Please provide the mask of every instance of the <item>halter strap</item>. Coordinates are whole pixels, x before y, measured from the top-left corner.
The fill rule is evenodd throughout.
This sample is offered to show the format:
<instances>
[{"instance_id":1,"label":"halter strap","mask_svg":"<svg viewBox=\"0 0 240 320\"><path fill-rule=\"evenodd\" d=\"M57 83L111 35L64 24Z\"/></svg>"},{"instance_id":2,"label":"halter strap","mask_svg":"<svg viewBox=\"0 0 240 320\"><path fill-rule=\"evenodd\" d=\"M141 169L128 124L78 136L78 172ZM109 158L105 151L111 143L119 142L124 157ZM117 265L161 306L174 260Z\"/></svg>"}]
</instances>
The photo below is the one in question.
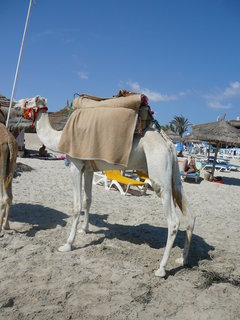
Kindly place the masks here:
<instances>
[{"instance_id":1,"label":"halter strap","mask_svg":"<svg viewBox=\"0 0 240 320\"><path fill-rule=\"evenodd\" d=\"M35 124L38 113L40 110L44 110L46 112L48 110L47 106L38 106L27 108L26 109L26 104L25 102L23 108L24 118L27 119L31 119L32 121L32 128Z\"/></svg>"}]
</instances>

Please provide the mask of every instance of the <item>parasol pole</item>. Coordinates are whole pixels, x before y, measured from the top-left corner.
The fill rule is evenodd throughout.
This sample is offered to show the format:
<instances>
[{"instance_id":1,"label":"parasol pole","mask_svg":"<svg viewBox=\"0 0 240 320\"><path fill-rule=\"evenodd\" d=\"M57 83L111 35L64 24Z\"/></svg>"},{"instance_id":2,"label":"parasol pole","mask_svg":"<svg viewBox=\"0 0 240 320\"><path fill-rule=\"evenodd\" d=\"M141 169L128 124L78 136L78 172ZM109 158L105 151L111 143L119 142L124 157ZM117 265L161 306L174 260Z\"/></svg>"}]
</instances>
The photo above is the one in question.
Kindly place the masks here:
<instances>
[{"instance_id":1,"label":"parasol pole","mask_svg":"<svg viewBox=\"0 0 240 320\"><path fill-rule=\"evenodd\" d=\"M216 146L216 148L214 158L212 170L211 176L212 174L212 178L213 180L215 168L216 164L217 156L219 148L220 143L218 142Z\"/></svg>"},{"instance_id":2,"label":"parasol pole","mask_svg":"<svg viewBox=\"0 0 240 320\"><path fill-rule=\"evenodd\" d=\"M207 163L209 163L210 153L210 140L208 143L208 154Z\"/></svg>"},{"instance_id":3,"label":"parasol pole","mask_svg":"<svg viewBox=\"0 0 240 320\"><path fill-rule=\"evenodd\" d=\"M8 124L11 110L12 106L15 89L16 84L19 70L19 68L21 60L22 52L25 39L25 37L28 25L29 18L31 10L32 4L32 0L30 0L29 3L28 11L26 20L25 25L22 41L19 54L17 66L15 74L15 76L12 91L10 102L10 104L7 117L6 123L6 127L8 127Z\"/></svg>"}]
</instances>

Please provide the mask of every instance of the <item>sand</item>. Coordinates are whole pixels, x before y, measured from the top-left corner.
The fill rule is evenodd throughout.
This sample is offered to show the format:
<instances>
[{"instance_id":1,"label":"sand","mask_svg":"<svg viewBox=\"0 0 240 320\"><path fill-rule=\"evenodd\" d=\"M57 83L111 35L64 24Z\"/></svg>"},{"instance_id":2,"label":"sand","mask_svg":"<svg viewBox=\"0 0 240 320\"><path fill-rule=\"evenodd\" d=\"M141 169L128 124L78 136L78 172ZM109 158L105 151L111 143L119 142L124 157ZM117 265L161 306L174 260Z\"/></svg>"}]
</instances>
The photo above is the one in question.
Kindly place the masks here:
<instances>
[{"instance_id":1,"label":"sand","mask_svg":"<svg viewBox=\"0 0 240 320\"><path fill-rule=\"evenodd\" d=\"M10 224L11 230L5 232L0 239L0 256L1 260L0 279L0 319L54 319L189 319L240 319L240 257L239 253L240 197L240 172L220 173L224 178L224 184L211 183L203 180L198 184L191 182L182 182L191 207L197 217L189 258L189 268L179 267L175 262L182 252L184 241L184 227L182 223L169 259L166 278L162 279L154 276L154 270L158 268L165 247L167 234L167 223L163 212L161 200L149 189L146 196L129 195L125 197L115 190L107 191L101 186L93 185L93 198L90 221L90 233L84 236L78 233L73 252L61 253L56 249L66 241L72 221L72 189L69 169L62 160L44 160L24 158L18 158L17 162L31 166L34 170L30 172L21 172L13 181L14 202L11 208ZM38 149L41 144L34 134L27 134L25 147Z\"/></svg>"}]
</instances>

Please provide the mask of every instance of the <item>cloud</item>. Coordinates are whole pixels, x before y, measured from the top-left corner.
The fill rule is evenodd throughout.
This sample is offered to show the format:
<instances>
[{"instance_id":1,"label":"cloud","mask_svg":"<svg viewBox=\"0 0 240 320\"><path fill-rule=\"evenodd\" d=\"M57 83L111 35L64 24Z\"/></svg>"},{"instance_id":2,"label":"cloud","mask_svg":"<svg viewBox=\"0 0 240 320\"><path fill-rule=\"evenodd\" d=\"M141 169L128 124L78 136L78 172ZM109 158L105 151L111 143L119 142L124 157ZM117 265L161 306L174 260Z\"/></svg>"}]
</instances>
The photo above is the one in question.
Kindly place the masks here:
<instances>
[{"instance_id":1,"label":"cloud","mask_svg":"<svg viewBox=\"0 0 240 320\"><path fill-rule=\"evenodd\" d=\"M226 88L223 94L224 97L229 98L237 97L240 98L240 82L236 81L231 83L230 83L229 87Z\"/></svg>"},{"instance_id":2,"label":"cloud","mask_svg":"<svg viewBox=\"0 0 240 320\"><path fill-rule=\"evenodd\" d=\"M226 104L223 104L218 101L212 101L207 103L209 107L209 108L214 109L231 109L232 107L230 103Z\"/></svg>"},{"instance_id":3,"label":"cloud","mask_svg":"<svg viewBox=\"0 0 240 320\"><path fill-rule=\"evenodd\" d=\"M63 44L66 45L68 45L75 42L75 39L74 34L77 33L77 29L66 28L63 28L59 29L52 29L44 30L40 32L34 33L34 37L32 37L32 40L35 42L43 41L48 39L49 38L54 38L54 42L59 41Z\"/></svg>"},{"instance_id":4,"label":"cloud","mask_svg":"<svg viewBox=\"0 0 240 320\"><path fill-rule=\"evenodd\" d=\"M77 76L78 75L80 79L85 80L87 80L89 78L88 73L82 71L78 71L80 72L77 72Z\"/></svg>"},{"instance_id":5,"label":"cloud","mask_svg":"<svg viewBox=\"0 0 240 320\"><path fill-rule=\"evenodd\" d=\"M172 101L177 100L178 97L175 95L171 95L163 94L159 92L155 92L150 90L151 89L143 88L141 87L138 82L128 81L126 84L129 86L130 90L136 92L140 92L144 94L148 97L149 100L156 102L161 102Z\"/></svg>"},{"instance_id":6,"label":"cloud","mask_svg":"<svg viewBox=\"0 0 240 320\"><path fill-rule=\"evenodd\" d=\"M214 109L228 109L232 108L231 100L237 99L238 101L240 98L240 82L236 81L235 82L231 82L226 88L222 90L218 88L217 88L213 94L209 94L202 97L204 97L209 108Z\"/></svg>"},{"instance_id":7,"label":"cloud","mask_svg":"<svg viewBox=\"0 0 240 320\"><path fill-rule=\"evenodd\" d=\"M221 101L234 98L240 99L240 82L236 81L230 83L229 86L222 90L218 88L216 88L214 93L209 94L202 96L207 100L212 100Z\"/></svg>"}]
</instances>

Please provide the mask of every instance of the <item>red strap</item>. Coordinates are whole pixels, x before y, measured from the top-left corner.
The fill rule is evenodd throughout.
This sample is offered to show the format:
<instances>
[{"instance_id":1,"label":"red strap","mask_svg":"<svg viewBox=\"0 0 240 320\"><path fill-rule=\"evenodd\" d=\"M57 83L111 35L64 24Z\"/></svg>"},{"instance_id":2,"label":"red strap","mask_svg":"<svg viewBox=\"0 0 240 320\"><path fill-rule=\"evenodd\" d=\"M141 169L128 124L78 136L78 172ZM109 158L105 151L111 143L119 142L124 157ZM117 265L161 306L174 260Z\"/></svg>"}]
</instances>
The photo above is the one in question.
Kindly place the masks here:
<instances>
[{"instance_id":1,"label":"red strap","mask_svg":"<svg viewBox=\"0 0 240 320\"><path fill-rule=\"evenodd\" d=\"M47 111L48 110L47 106L39 107L41 106L37 106L29 108L24 107L23 110L24 114L24 118L28 119L32 119L33 123L32 121L32 128L35 124L36 120L39 110L43 110Z\"/></svg>"}]
</instances>

